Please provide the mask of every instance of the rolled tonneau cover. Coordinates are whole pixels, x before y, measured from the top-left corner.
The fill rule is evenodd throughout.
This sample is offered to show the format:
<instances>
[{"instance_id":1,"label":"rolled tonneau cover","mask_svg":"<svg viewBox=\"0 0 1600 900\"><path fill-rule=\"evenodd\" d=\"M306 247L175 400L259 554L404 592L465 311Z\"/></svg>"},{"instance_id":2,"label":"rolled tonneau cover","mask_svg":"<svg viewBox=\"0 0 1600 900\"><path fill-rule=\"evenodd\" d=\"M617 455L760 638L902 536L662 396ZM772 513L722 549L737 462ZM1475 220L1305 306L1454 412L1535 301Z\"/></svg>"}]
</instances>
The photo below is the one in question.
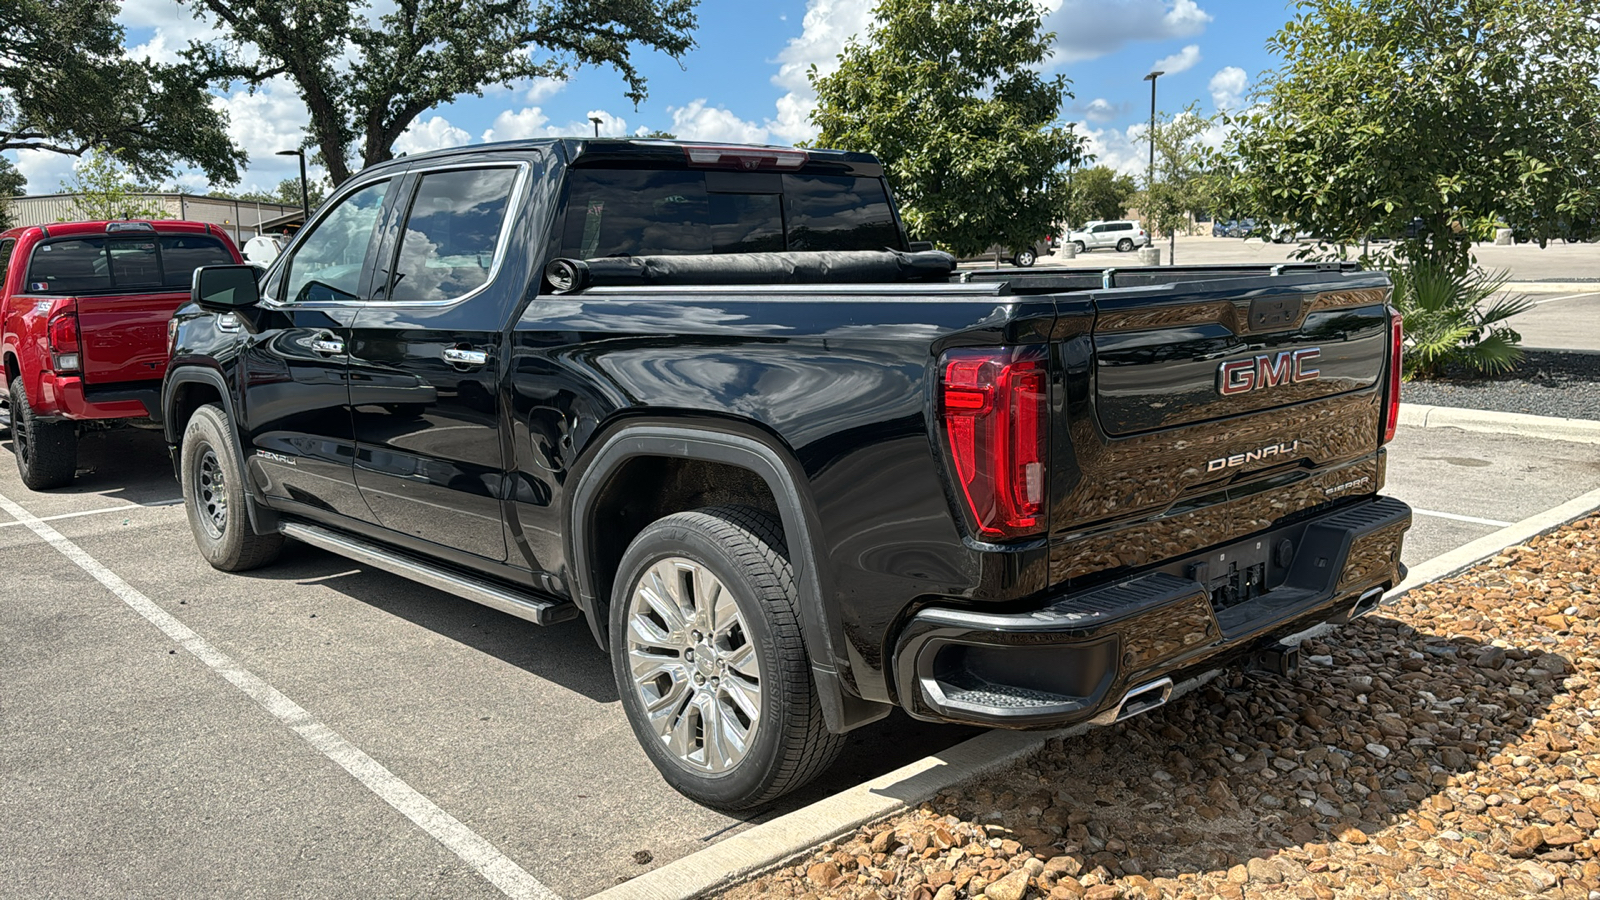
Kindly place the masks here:
<instances>
[{"instance_id":1,"label":"rolled tonneau cover","mask_svg":"<svg viewBox=\"0 0 1600 900\"><path fill-rule=\"evenodd\" d=\"M947 282L955 269L954 257L941 251L907 252L888 250L882 251L806 251L674 256L646 256L559 261L585 273L576 289L586 286L675 286L698 285Z\"/></svg>"}]
</instances>

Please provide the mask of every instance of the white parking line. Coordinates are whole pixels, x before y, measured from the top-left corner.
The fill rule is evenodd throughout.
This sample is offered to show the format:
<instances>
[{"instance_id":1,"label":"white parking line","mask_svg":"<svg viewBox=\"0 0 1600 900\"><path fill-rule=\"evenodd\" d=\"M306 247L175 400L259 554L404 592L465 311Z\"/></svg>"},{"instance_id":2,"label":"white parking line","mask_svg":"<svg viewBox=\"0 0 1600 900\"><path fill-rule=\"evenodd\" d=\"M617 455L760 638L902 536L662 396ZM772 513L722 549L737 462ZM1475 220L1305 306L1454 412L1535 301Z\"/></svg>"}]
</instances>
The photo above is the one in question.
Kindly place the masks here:
<instances>
[{"instance_id":1,"label":"white parking line","mask_svg":"<svg viewBox=\"0 0 1600 900\"><path fill-rule=\"evenodd\" d=\"M131 504L114 507L109 507L43 517L38 517L38 521L46 522L101 514L177 505L183 502L180 500L147 504ZM13 521L0 523L0 528L22 526L27 524L21 521Z\"/></svg>"},{"instance_id":2,"label":"white parking line","mask_svg":"<svg viewBox=\"0 0 1600 900\"><path fill-rule=\"evenodd\" d=\"M1534 305L1541 305L1562 300L1567 300L1600 295L1600 291L1593 291L1581 293L1557 296L1534 301Z\"/></svg>"},{"instance_id":3,"label":"white parking line","mask_svg":"<svg viewBox=\"0 0 1600 900\"><path fill-rule=\"evenodd\" d=\"M1496 527L1507 527L1514 523L1497 520L1422 509L1413 507L1412 512L1417 515Z\"/></svg>"},{"instance_id":4,"label":"white parking line","mask_svg":"<svg viewBox=\"0 0 1600 900\"><path fill-rule=\"evenodd\" d=\"M509 897L519 900L561 900L555 894L477 833L468 828L278 690L225 655L40 518L1 494L0 509L34 532L178 644L225 679L452 852Z\"/></svg>"}]
</instances>

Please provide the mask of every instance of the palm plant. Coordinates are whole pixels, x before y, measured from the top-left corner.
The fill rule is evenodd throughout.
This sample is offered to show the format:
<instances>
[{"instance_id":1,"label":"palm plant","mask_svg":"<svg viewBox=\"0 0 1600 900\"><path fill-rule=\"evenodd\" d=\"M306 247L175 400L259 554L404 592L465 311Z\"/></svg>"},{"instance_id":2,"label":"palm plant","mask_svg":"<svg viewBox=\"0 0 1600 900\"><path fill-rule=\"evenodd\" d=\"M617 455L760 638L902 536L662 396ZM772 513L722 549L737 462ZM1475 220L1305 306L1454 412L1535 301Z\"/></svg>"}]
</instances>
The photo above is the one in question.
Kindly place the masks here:
<instances>
[{"instance_id":1,"label":"palm plant","mask_svg":"<svg viewBox=\"0 0 1600 900\"><path fill-rule=\"evenodd\" d=\"M1461 270L1428 259L1394 260L1388 271L1394 284L1393 302L1402 314L1405 337L1404 374L1405 379L1438 377L1451 363L1485 373L1510 371L1522 357L1521 335L1504 322L1534 305L1526 296L1503 293L1510 271L1487 271L1474 267Z\"/></svg>"}]
</instances>

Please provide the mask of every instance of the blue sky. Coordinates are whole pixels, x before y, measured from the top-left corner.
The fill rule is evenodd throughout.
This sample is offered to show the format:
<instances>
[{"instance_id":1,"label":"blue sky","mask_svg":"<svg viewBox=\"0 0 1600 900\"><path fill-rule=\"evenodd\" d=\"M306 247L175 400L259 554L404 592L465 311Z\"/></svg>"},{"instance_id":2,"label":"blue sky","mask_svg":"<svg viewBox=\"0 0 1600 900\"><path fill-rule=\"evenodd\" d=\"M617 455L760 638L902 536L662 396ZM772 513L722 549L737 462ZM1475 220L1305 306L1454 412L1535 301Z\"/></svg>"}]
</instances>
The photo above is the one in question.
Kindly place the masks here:
<instances>
[{"instance_id":1,"label":"blue sky","mask_svg":"<svg viewBox=\"0 0 1600 900\"><path fill-rule=\"evenodd\" d=\"M806 116L814 100L804 73L812 63L826 71L850 35L864 32L872 4L853 0L700 0L696 46L680 63L658 54L640 52L635 59L649 80L649 99L636 108L623 97L624 82L610 69L584 69L566 82L522 82L509 89L500 87L424 113L396 146L412 153L493 139L592 133L591 115L602 117L602 134L622 135L658 127L688 139L786 144L813 136ZM1149 114L1149 84L1141 78L1155 66L1170 72L1159 80L1158 104L1171 112L1194 100L1207 113L1238 103L1273 60L1263 44L1293 13L1286 0L1044 0L1047 28L1057 33L1050 70L1070 77L1075 98L1064 101L1062 115L1089 136L1100 161L1127 172L1141 171L1143 125ZM239 91L216 98L230 115L232 136L252 157L240 188L269 188L294 173L294 159L273 156L273 151L298 146L308 115L288 83L276 81L254 95ZM189 40L214 34L178 0L124 0L121 15L132 54L167 60ZM54 192L71 170L72 160L29 152L16 158L32 193ZM186 172L178 180L187 189L204 191L204 177ZM390 0L375 0L373 9L382 10Z\"/></svg>"}]
</instances>

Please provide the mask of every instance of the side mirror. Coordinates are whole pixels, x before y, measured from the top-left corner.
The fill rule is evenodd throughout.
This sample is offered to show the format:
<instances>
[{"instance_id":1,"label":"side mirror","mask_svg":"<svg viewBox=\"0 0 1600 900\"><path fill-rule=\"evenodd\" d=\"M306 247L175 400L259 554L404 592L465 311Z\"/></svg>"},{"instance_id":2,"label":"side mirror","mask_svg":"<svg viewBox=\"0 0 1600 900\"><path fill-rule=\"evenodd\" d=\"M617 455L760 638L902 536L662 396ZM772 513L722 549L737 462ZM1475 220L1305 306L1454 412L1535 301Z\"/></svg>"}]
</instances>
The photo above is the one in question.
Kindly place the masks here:
<instances>
[{"instance_id":1,"label":"side mirror","mask_svg":"<svg viewBox=\"0 0 1600 900\"><path fill-rule=\"evenodd\" d=\"M258 282L259 270L249 265L227 265L198 268L194 271L190 299L203 307L228 310L253 306L259 302L260 294Z\"/></svg>"}]
</instances>

